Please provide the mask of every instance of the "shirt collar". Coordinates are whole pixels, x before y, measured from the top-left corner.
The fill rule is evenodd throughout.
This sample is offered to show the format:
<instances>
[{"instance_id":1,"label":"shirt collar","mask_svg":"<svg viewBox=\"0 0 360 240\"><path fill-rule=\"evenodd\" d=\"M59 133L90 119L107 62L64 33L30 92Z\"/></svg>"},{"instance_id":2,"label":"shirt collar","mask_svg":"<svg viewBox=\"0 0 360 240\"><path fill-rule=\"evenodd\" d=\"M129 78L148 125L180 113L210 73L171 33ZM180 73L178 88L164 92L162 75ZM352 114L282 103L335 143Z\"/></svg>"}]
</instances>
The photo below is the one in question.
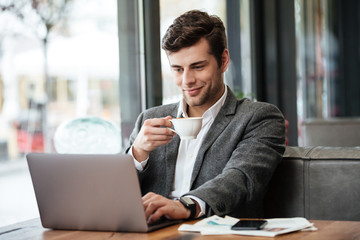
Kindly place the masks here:
<instances>
[{"instance_id":1,"label":"shirt collar","mask_svg":"<svg viewBox=\"0 0 360 240\"><path fill-rule=\"evenodd\" d=\"M227 89L227 85L225 85L225 90L222 96L215 104L205 111L205 112L202 117L205 121L203 121L203 123L207 121L205 120L208 119L215 119L215 118L223 105L225 101L227 94L228 90ZM183 98L182 99L179 105L177 117L188 117L186 110L187 110L187 104Z\"/></svg>"}]
</instances>

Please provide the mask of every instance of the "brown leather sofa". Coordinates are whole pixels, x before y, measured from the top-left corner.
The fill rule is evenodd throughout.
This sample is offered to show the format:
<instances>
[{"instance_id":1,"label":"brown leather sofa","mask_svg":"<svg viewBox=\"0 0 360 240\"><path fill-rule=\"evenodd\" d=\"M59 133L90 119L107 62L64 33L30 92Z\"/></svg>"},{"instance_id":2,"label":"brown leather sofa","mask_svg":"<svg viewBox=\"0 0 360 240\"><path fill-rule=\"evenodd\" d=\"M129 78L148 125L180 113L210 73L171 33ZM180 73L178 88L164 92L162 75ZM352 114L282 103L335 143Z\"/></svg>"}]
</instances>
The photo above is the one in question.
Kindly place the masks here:
<instances>
[{"instance_id":1,"label":"brown leather sofa","mask_svg":"<svg viewBox=\"0 0 360 240\"><path fill-rule=\"evenodd\" d=\"M264 206L265 218L279 217L304 217L308 219L319 220L360 220L360 147L287 147L282 161L278 167L270 183L265 197Z\"/></svg>"}]
</instances>

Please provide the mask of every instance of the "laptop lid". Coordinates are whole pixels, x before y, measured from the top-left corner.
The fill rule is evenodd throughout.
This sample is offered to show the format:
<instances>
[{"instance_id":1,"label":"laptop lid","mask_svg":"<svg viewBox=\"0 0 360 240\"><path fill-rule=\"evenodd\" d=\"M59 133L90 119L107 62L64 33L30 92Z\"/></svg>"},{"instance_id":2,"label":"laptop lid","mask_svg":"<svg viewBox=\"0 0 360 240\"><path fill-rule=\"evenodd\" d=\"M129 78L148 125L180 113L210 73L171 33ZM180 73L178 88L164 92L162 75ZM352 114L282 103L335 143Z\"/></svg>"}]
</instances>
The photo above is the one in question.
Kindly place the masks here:
<instances>
[{"instance_id":1,"label":"laptop lid","mask_svg":"<svg viewBox=\"0 0 360 240\"><path fill-rule=\"evenodd\" d=\"M132 157L125 154L118 154L114 155L104 154L89 155L85 154L55 154L31 153L26 156L38 205L42 226L46 228L69 230L121 231L134 232L145 232L149 231L146 220L141 198L141 194L137 174Z\"/></svg>"}]
</instances>

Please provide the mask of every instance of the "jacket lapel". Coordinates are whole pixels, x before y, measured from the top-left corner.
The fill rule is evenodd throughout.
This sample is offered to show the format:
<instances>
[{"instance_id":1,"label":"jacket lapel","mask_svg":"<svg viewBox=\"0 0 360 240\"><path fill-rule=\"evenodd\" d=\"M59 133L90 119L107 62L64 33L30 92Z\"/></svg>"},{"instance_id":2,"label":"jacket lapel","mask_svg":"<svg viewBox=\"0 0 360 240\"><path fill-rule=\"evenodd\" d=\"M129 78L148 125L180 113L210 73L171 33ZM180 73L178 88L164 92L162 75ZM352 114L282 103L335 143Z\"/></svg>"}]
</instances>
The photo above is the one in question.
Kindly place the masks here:
<instances>
[{"instance_id":1,"label":"jacket lapel","mask_svg":"<svg viewBox=\"0 0 360 240\"><path fill-rule=\"evenodd\" d=\"M227 125L228 125L236 111L237 99L228 87L228 94L224 104L220 110L204 139L197 155L191 179L191 186L192 186L200 170L203 163L205 153L208 149L223 131Z\"/></svg>"},{"instance_id":2,"label":"jacket lapel","mask_svg":"<svg viewBox=\"0 0 360 240\"><path fill-rule=\"evenodd\" d=\"M180 137L176 134L173 138L169 143L165 145L165 149L166 169L166 180L165 178L166 184L166 190L167 196L170 194L174 180L176 163L177 160L178 150L180 142ZM175 107L171 115L173 117L179 117L177 116L178 106L176 109Z\"/></svg>"}]
</instances>

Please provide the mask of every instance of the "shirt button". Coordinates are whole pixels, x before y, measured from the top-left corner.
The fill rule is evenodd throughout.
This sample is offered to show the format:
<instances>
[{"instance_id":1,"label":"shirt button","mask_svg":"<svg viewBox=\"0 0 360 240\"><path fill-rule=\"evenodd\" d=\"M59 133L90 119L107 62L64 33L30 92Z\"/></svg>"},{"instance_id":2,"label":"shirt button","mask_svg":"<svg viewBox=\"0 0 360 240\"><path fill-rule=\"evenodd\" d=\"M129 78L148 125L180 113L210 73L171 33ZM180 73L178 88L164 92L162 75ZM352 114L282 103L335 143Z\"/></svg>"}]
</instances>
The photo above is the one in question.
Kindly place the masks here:
<instances>
[{"instance_id":1,"label":"shirt button","mask_svg":"<svg viewBox=\"0 0 360 240\"><path fill-rule=\"evenodd\" d=\"M187 182L185 183L186 187L189 187L191 185L189 184L191 183Z\"/></svg>"},{"instance_id":2,"label":"shirt button","mask_svg":"<svg viewBox=\"0 0 360 240\"><path fill-rule=\"evenodd\" d=\"M193 158L195 156L192 154L190 154L190 158Z\"/></svg>"}]
</instances>

